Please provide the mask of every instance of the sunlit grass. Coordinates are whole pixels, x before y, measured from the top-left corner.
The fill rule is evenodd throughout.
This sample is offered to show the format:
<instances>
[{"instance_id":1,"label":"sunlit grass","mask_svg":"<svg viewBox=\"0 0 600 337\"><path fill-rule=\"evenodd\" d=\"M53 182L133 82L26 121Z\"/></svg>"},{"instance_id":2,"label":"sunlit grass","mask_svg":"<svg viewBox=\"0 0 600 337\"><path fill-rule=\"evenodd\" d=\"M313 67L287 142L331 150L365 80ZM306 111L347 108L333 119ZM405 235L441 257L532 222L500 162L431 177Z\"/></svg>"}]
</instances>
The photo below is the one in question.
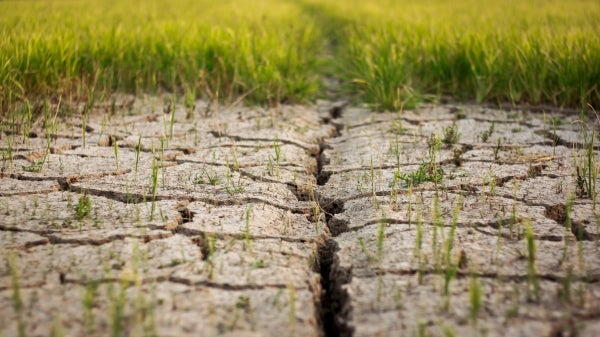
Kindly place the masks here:
<instances>
[{"instance_id":1,"label":"sunlit grass","mask_svg":"<svg viewBox=\"0 0 600 337\"><path fill-rule=\"evenodd\" d=\"M600 99L600 3L592 1L535 1L527 2L513 1L493 3L470 0L447 2L436 0L414 2L406 1L329 1L310 1L338 20L329 20L336 24L345 23L338 36L347 36L338 50L342 65L339 69L351 92L362 94L361 98L372 104L375 108L396 110L428 99L434 100L447 95L463 100L537 104L583 108L586 104L599 105Z\"/></svg>"},{"instance_id":2,"label":"sunlit grass","mask_svg":"<svg viewBox=\"0 0 600 337\"><path fill-rule=\"evenodd\" d=\"M169 2L160 1L132 2L97 1L92 6L85 2L0 2L0 34L4 37L0 41L0 70L1 102L4 110L13 102L46 95L52 97L60 96L78 99L85 98L89 92L99 95L118 91L135 93L183 90L194 92L199 96L209 93L223 99L244 95L251 102L262 103L295 102L311 98L319 85L312 69L319 44L318 31L298 7L286 2L276 0L251 3L236 1L223 2L178 0Z\"/></svg>"},{"instance_id":3,"label":"sunlit grass","mask_svg":"<svg viewBox=\"0 0 600 337\"><path fill-rule=\"evenodd\" d=\"M175 93L189 102L193 97L231 101L243 97L250 103L265 104L308 102L322 94L320 77L334 76L342 79L345 93L370 104L377 110L396 110L448 96L467 101L561 106L581 108L600 105L600 4L596 1L561 1L555 0L522 2L514 0L496 3L467 0L448 2L433 0L415 2L383 0L362 1L306 0L299 1L269 0L250 2L234 0L216 2L205 0L147 1L141 2L100 0L92 4L81 1L0 2L0 108L4 113L17 102L42 98L61 102L86 101L95 96L102 98L115 92L142 93Z\"/></svg>"}]
</instances>

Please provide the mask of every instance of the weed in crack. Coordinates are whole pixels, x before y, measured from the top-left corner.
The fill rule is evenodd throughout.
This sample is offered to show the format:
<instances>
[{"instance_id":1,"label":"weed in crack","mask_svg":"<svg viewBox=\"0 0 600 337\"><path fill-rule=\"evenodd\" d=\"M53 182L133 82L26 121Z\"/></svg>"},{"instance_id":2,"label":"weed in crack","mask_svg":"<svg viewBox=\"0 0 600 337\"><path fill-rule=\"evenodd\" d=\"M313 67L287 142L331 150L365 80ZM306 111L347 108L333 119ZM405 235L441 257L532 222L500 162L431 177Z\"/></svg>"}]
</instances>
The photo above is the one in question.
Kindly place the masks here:
<instances>
[{"instance_id":1,"label":"weed in crack","mask_svg":"<svg viewBox=\"0 0 600 337\"><path fill-rule=\"evenodd\" d=\"M498 161L499 157L499 153L502 147L502 140L503 139L499 138L497 140L496 146L493 147L492 152L493 150L494 160L497 161Z\"/></svg>"},{"instance_id":2,"label":"weed in crack","mask_svg":"<svg viewBox=\"0 0 600 337\"><path fill-rule=\"evenodd\" d=\"M496 123L492 122L489 127L488 130L485 131L480 134L479 137L483 143L486 143L495 131L495 124Z\"/></svg>"},{"instance_id":3,"label":"weed in crack","mask_svg":"<svg viewBox=\"0 0 600 337\"><path fill-rule=\"evenodd\" d=\"M442 181L444 174L443 170L436 165L432 165L429 161L421 164L417 170L413 172L400 174L399 176L395 173L394 179L398 180L403 181L406 187L413 186L417 186L424 182L434 182L436 185Z\"/></svg>"},{"instance_id":4,"label":"weed in crack","mask_svg":"<svg viewBox=\"0 0 600 337\"><path fill-rule=\"evenodd\" d=\"M78 200L76 207L75 205L75 210L76 216L78 220L82 220L91 216L92 210L92 206L90 198L87 194L88 193L84 193Z\"/></svg>"},{"instance_id":5,"label":"weed in crack","mask_svg":"<svg viewBox=\"0 0 600 337\"><path fill-rule=\"evenodd\" d=\"M460 139L460 133L456 124L456 122L453 122L453 124L449 126L444 127L443 130L443 135L442 142L448 147L457 143Z\"/></svg>"}]
</instances>

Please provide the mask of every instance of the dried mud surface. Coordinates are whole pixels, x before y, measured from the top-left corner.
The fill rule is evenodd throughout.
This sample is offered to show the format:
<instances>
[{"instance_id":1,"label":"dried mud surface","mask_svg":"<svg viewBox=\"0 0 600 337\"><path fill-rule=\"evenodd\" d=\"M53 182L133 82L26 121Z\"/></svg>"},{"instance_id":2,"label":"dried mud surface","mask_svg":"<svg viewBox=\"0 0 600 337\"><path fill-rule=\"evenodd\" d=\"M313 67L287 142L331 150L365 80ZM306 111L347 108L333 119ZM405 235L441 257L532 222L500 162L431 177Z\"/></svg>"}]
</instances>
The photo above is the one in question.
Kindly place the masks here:
<instances>
[{"instance_id":1,"label":"dried mud surface","mask_svg":"<svg viewBox=\"0 0 600 337\"><path fill-rule=\"evenodd\" d=\"M473 106L427 106L401 113L373 113L364 109L323 101L314 106L282 106L271 109L209 106L200 100L193 109L167 106L158 98L123 98L112 107L97 106L89 115L55 120L50 129L47 121L35 121L27 131L18 122L4 123L0 139L0 336L92 335L234 336L600 336L600 228L596 203L590 195L583 170L591 153L597 159L600 144L590 137L597 122L572 116L496 110ZM440 180L408 183L420 170L423 176L438 173ZM440 141L452 127L461 134L457 141L446 144Z\"/></svg>"}]
</instances>

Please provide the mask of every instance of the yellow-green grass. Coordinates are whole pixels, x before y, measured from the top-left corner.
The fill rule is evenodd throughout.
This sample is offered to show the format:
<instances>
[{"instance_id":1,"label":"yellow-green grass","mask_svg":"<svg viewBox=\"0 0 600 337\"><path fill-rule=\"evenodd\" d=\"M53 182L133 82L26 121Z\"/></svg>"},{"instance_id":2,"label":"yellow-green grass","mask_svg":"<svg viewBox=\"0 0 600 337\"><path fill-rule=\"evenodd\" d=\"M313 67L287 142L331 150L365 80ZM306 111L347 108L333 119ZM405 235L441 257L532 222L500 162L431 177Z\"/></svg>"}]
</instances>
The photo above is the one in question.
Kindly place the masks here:
<instances>
[{"instance_id":1,"label":"yellow-green grass","mask_svg":"<svg viewBox=\"0 0 600 337\"><path fill-rule=\"evenodd\" d=\"M362 94L362 98L379 109L397 109L429 97L436 99L445 94L464 100L537 104L548 104L581 108L591 104L597 107L600 103L600 1L583 1L538 0L528 1L509 0L497 2L472 0L449 1L435 0L412 1L394 0L366 1L305 0L314 13L320 13L321 24L332 24L331 30L341 44L336 48L340 61L339 73L350 85L349 90Z\"/></svg>"},{"instance_id":2,"label":"yellow-green grass","mask_svg":"<svg viewBox=\"0 0 600 337\"><path fill-rule=\"evenodd\" d=\"M241 1L182 0L168 1L102 1L80 1L0 2L0 68L1 100L4 108L19 100L60 95L64 97L87 98L90 91L95 94L121 91L134 93L185 90L193 92L199 96L208 92L223 99L245 94L250 101L261 103L299 101L312 98L318 87L318 80L313 69L320 41L319 32L298 6L285 1L271 0L253 2Z\"/></svg>"},{"instance_id":3,"label":"yellow-green grass","mask_svg":"<svg viewBox=\"0 0 600 337\"><path fill-rule=\"evenodd\" d=\"M593 0L566 1L550 0L484 2L473 0L446 1L438 0L409 1L399 0L261 0L253 1L231 0L117 1L99 0L91 3L84 1L0 1L0 111L5 113L18 102L42 99L85 100L92 96L105 96L114 92L142 93L183 92L199 97L214 96L227 100L244 96L250 103L307 102L320 95L321 77L333 75L342 79L347 93L379 110L396 110L429 99L451 96L456 99L521 104L538 104L582 108L590 104L597 108L600 104L600 2Z\"/></svg>"}]
</instances>

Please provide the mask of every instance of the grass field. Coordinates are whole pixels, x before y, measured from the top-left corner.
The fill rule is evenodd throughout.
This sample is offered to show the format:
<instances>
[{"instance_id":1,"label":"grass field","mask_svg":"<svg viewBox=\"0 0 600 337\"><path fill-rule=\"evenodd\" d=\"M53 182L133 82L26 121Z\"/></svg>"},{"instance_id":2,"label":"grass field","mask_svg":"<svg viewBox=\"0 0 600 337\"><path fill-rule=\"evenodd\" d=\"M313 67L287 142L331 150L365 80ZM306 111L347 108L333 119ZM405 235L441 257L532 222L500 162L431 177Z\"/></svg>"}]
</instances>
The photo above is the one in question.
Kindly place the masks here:
<instances>
[{"instance_id":1,"label":"grass field","mask_svg":"<svg viewBox=\"0 0 600 337\"><path fill-rule=\"evenodd\" d=\"M434 0L415 3L407 1L382 1L375 3L363 1L346 1L341 7L333 3L326 9L330 13L337 13L339 19L349 23L342 48L344 70L343 77L347 83L355 83L353 90L364 94L364 99L383 109L396 109L432 95L434 99L442 95L450 95L460 99L482 101L538 104L547 103L556 106L584 107L588 104L599 105L600 98L600 3L592 1L508 1L495 3L467 0L452 3Z\"/></svg>"},{"instance_id":2,"label":"grass field","mask_svg":"<svg viewBox=\"0 0 600 337\"><path fill-rule=\"evenodd\" d=\"M373 105L376 110L399 109L426 100L436 100L443 96L480 102L505 102L517 104L550 104L554 106L581 108L600 105L600 4L596 1L510 1L496 4L465 0L450 4L439 0L415 2L403 1L266 0L254 2L236 1L112 1L102 0L90 5L82 1L0 1L0 92L0 104L3 114L21 103L43 99L82 100L106 97L114 92L149 93L173 92L196 97L217 97L226 101L244 96L249 103L266 104L309 101L320 95L323 76L341 77L346 94Z\"/></svg>"}]
</instances>

